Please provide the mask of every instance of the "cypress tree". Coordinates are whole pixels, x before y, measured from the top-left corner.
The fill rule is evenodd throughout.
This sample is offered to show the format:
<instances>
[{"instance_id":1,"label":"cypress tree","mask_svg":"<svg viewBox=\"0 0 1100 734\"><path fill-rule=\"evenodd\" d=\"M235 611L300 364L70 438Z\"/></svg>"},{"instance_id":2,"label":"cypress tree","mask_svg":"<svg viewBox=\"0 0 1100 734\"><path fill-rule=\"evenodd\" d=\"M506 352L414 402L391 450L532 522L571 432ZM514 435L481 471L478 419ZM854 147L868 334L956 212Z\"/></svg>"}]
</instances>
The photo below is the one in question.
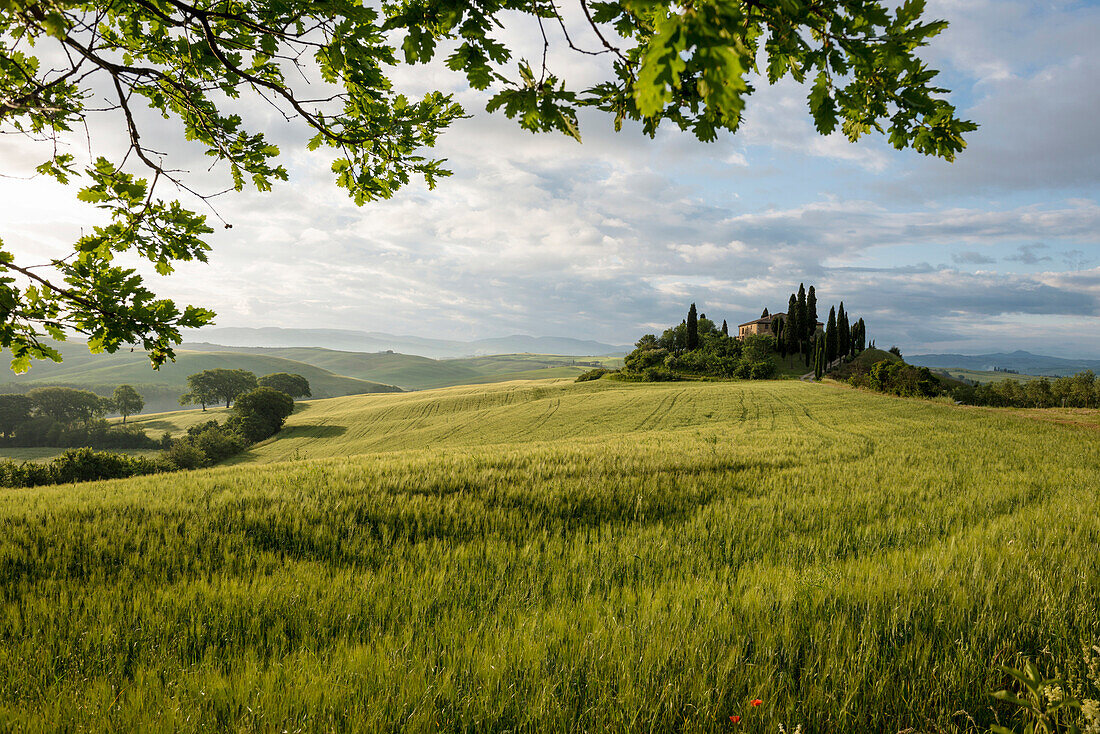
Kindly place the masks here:
<instances>
[{"instance_id":1,"label":"cypress tree","mask_svg":"<svg viewBox=\"0 0 1100 734\"><path fill-rule=\"evenodd\" d=\"M814 371L816 380L821 380L824 374L825 356L825 342L824 335L816 335L814 342L815 346L814 353Z\"/></svg>"},{"instance_id":2,"label":"cypress tree","mask_svg":"<svg viewBox=\"0 0 1100 734\"><path fill-rule=\"evenodd\" d=\"M766 306L763 310L760 318L763 319L768 317L769 316L769 312Z\"/></svg>"},{"instance_id":3,"label":"cypress tree","mask_svg":"<svg viewBox=\"0 0 1100 734\"><path fill-rule=\"evenodd\" d=\"M826 333L825 354L826 364L830 364L836 359L838 346L837 335L837 326L836 309L831 307L826 329Z\"/></svg>"},{"instance_id":4,"label":"cypress tree","mask_svg":"<svg viewBox=\"0 0 1100 734\"><path fill-rule=\"evenodd\" d=\"M864 351L866 347L866 326L862 317L857 321L858 336L856 346L858 352Z\"/></svg>"},{"instance_id":5,"label":"cypress tree","mask_svg":"<svg viewBox=\"0 0 1100 734\"><path fill-rule=\"evenodd\" d=\"M728 328L726 320L724 318L721 329L723 335L728 336L729 332L728 333Z\"/></svg>"},{"instance_id":6,"label":"cypress tree","mask_svg":"<svg viewBox=\"0 0 1100 734\"><path fill-rule=\"evenodd\" d=\"M773 323L773 328L775 332L776 340L776 347L781 357L785 357L787 353L785 339L786 321L781 317L776 317Z\"/></svg>"},{"instance_id":7,"label":"cypress tree","mask_svg":"<svg viewBox=\"0 0 1100 734\"><path fill-rule=\"evenodd\" d=\"M798 332L797 336L800 352L805 348L806 356L806 364L809 365L809 345L805 338L806 326L808 311L807 295L804 284L800 283L797 298L797 321L795 322Z\"/></svg>"},{"instance_id":8,"label":"cypress tree","mask_svg":"<svg viewBox=\"0 0 1100 734\"><path fill-rule=\"evenodd\" d=\"M844 309L843 301L841 301L837 313L837 352L838 356L848 356L850 349L850 328L847 314Z\"/></svg>"},{"instance_id":9,"label":"cypress tree","mask_svg":"<svg viewBox=\"0 0 1100 734\"><path fill-rule=\"evenodd\" d=\"M808 344L813 344L817 328L818 315L817 310L817 301L815 287L811 285L808 290L807 294L806 309L806 318L805 331Z\"/></svg>"},{"instance_id":10,"label":"cypress tree","mask_svg":"<svg viewBox=\"0 0 1100 734\"><path fill-rule=\"evenodd\" d=\"M698 348L698 320L696 304L692 303L689 310L686 322L687 328L687 333L686 337L687 343L686 347L688 351L692 351Z\"/></svg>"},{"instance_id":11,"label":"cypress tree","mask_svg":"<svg viewBox=\"0 0 1100 734\"><path fill-rule=\"evenodd\" d=\"M801 331L798 316L798 307L796 297L793 293L789 299L787 316L784 322L783 336L784 348L787 354L793 355L799 352L800 336Z\"/></svg>"}]
</instances>

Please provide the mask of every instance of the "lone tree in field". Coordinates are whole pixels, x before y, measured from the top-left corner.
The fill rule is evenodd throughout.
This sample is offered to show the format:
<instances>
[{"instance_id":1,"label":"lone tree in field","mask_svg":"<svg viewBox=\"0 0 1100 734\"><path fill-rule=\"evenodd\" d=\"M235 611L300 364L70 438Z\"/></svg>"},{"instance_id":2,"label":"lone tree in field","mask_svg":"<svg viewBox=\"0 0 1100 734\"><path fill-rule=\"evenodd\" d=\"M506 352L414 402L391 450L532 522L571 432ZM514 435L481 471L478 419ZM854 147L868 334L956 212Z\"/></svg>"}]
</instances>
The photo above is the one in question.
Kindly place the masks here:
<instances>
[{"instance_id":1,"label":"lone tree in field","mask_svg":"<svg viewBox=\"0 0 1100 734\"><path fill-rule=\"evenodd\" d=\"M181 405L189 405L200 404L204 412L207 405L214 403L220 398L216 390L215 377L208 371L197 373L187 376L188 390L178 398Z\"/></svg>"},{"instance_id":2,"label":"lone tree in field","mask_svg":"<svg viewBox=\"0 0 1100 734\"><path fill-rule=\"evenodd\" d=\"M686 339L686 345L687 351L692 351L698 348L699 343L698 322L696 303L691 303L686 321L687 330Z\"/></svg>"},{"instance_id":3,"label":"lone tree in field","mask_svg":"<svg viewBox=\"0 0 1100 734\"><path fill-rule=\"evenodd\" d=\"M144 407L144 400L140 394L130 385L119 385L114 391L112 398L112 404L114 408L122 417L122 422L125 423L128 416L139 413Z\"/></svg>"},{"instance_id":4,"label":"lone tree in field","mask_svg":"<svg viewBox=\"0 0 1100 734\"><path fill-rule=\"evenodd\" d=\"M311 397L310 385L307 379L301 375L293 373L274 373L260 377L257 384L261 387L269 387L282 392L293 398L304 397Z\"/></svg>"},{"instance_id":5,"label":"lone tree in field","mask_svg":"<svg viewBox=\"0 0 1100 734\"><path fill-rule=\"evenodd\" d=\"M618 130L625 124L653 138L665 122L708 142L738 130L757 78L774 85L789 76L806 87L809 111L819 134L842 133L852 142L875 130L896 146L952 161L976 125L960 119L917 52L948 24L922 19L923 3L877 0L804 2L579 0L581 13L563 16L554 2L402 2L361 4L352 0L240 0L229 4L186 0L0 2L0 132L18 133L45 144L26 146L27 155L37 155L37 173L78 188L78 198L99 206L109 223L89 227L68 256L28 263L0 244L0 286L0 348L11 350L13 368L22 372L34 358L61 358L40 336L63 337L65 329L87 336L93 351L143 344L155 366L172 357L182 329L210 323L213 312L161 299L116 257L133 252L167 275L178 261L207 260L211 227L205 216L156 195L165 183L207 201L210 197L164 153L188 139L204 147L232 190L266 190L289 178L280 149L238 113L250 103L274 107L308 148L332 151L334 179L359 204L389 197L415 177L433 186L449 172L429 154L440 133L465 114L451 95L434 90L415 99L402 92L403 65L432 64L422 77L429 81L443 66L463 73L490 112L499 111L531 132L556 131L580 140L577 110L599 109ZM585 89L572 89L547 66L548 50L561 46L599 66L601 78ZM128 151L84 137L85 122L94 117L127 135ZM520 30L538 26L525 47L512 49L502 41L527 38ZM89 161L78 161L68 144L78 140L89 152ZM147 130L142 107L167 119Z\"/></svg>"},{"instance_id":6,"label":"lone tree in field","mask_svg":"<svg viewBox=\"0 0 1100 734\"><path fill-rule=\"evenodd\" d=\"M241 395L257 387L257 380L253 372L241 369L224 369L219 368L206 371L212 374L212 382L216 393L225 403L225 407L229 408L232 401Z\"/></svg>"}]
</instances>

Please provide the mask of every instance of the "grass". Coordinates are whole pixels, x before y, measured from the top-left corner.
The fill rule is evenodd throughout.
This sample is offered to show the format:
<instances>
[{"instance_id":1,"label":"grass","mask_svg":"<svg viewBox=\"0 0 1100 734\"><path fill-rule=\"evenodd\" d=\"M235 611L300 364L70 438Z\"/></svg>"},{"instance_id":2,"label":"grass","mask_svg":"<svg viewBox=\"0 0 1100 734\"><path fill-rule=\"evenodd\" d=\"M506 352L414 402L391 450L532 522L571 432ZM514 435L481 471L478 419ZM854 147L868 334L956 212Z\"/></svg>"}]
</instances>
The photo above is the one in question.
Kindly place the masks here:
<instances>
[{"instance_id":1,"label":"grass","mask_svg":"<svg viewBox=\"0 0 1100 734\"><path fill-rule=\"evenodd\" d=\"M71 449L50 447L0 447L0 461L6 460L21 461L48 461ZM142 455L151 456L158 454L160 449L102 449L102 450L134 456Z\"/></svg>"},{"instance_id":2,"label":"grass","mask_svg":"<svg viewBox=\"0 0 1100 734\"><path fill-rule=\"evenodd\" d=\"M188 428L211 421L223 422L230 416L230 410L223 407L209 407L204 411L200 408L167 412L131 415L127 418L126 425L139 427L150 437L159 439L166 431L177 437L186 432ZM121 424L121 419L115 418L111 422Z\"/></svg>"},{"instance_id":3,"label":"grass","mask_svg":"<svg viewBox=\"0 0 1100 734\"><path fill-rule=\"evenodd\" d=\"M1100 527L1097 433L1004 412L962 408L798 382L644 384L546 381L313 401L293 417L283 435L253 450L239 466L81 485L4 491L0 502L0 729L25 731L731 731L730 715L743 715L740 730L761 732L801 723L807 732L957 732L993 722L989 692L1005 685L997 666L1022 654L1077 657L1080 640L1100 635Z\"/></svg>"}]
</instances>

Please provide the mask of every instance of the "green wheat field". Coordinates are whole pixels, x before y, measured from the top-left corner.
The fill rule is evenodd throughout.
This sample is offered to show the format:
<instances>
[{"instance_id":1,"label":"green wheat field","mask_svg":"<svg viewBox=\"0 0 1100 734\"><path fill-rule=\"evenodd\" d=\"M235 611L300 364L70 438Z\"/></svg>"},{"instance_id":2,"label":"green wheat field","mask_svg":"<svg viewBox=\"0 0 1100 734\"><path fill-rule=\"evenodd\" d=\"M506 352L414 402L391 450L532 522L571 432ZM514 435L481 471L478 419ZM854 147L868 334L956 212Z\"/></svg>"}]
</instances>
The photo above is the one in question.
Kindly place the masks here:
<instances>
[{"instance_id":1,"label":"green wheat field","mask_svg":"<svg viewBox=\"0 0 1100 734\"><path fill-rule=\"evenodd\" d=\"M1029 415L894 398L796 381L642 384L550 380L337 398L303 404L280 435L219 469L86 484L0 491L0 731L484 732L779 732L929 732L981 731L1006 711L988 695L1007 684L1000 663L1076 658L1083 640L1100 641L1100 433L1093 427L1034 420Z\"/></svg>"}]
</instances>

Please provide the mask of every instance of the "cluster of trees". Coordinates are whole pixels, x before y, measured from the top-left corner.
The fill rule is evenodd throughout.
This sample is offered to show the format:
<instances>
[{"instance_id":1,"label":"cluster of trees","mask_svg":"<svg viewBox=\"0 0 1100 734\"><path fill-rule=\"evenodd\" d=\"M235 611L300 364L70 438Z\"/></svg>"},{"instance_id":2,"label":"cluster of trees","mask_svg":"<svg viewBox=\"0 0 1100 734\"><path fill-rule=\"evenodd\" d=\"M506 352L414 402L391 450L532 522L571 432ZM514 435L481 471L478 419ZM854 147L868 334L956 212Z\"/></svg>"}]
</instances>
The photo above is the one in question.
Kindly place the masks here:
<instances>
[{"instance_id":1,"label":"cluster of trees","mask_svg":"<svg viewBox=\"0 0 1100 734\"><path fill-rule=\"evenodd\" d=\"M789 295L787 313L772 319L771 330L778 353L787 358L792 367L796 358L803 360L807 367L812 366L819 380L830 365L839 359L853 357L865 349L867 340L866 325L862 317L853 322L842 301L838 307L830 307L829 317L823 329L819 327L818 304L815 286L811 285L808 290L802 282L797 292ZM767 318L770 312L765 308L760 318Z\"/></svg>"},{"instance_id":2,"label":"cluster of trees","mask_svg":"<svg viewBox=\"0 0 1100 734\"><path fill-rule=\"evenodd\" d=\"M111 397L103 397L91 391L57 386L35 388L24 394L12 393L0 395L0 438L6 445L31 447L42 446L86 446L102 448L148 448L151 442L143 432L110 425L103 419L108 413L116 412L122 415L124 424L127 417L139 413L144 407L144 399L131 385L119 385Z\"/></svg>"},{"instance_id":3,"label":"cluster of trees","mask_svg":"<svg viewBox=\"0 0 1100 734\"><path fill-rule=\"evenodd\" d=\"M849 379L850 384L859 387L865 387L881 392L906 397L933 397L944 394L947 390L943 382L926 367L917 367L900 360L882 360L873 364L868 371L854 373Z\"/></svg>"},{"instance_id":4,"label":"cluster of trees","mask_svg":"<svg viewBox=\"0 0 1100 734\"><path fill-rule=\"evenodd\" d=\"M678 325L665 330L661 335L646 334L636 344L636 349L627 356L619 376L623 379L637 379L649 381L675 380L687 376L711 376L748 379L765 379L775 374L776 366L771 357L775 350L776 339L770 335L754 335L741 342L728 334L728 325L724 320L721 327L703 314L698 314L696 305L692 303L686 318Z\"/></svg>"},{"instance_id":5,"label":"cluster of trees","mask_svg":"<svg viewBox=\"0 0 1100 734\"><path fill-rule=\"evenodd\" d=\"M190 428L184 436L174 439L166 433L159 443L146 439L148 443L165 449L157 457L133 457L107 452L98 452L88 447L68 451L48 463L0 461L0 485L20 487L127 477L208 466L238 453L251 444L269 437L279 431L295 405L292 397L271 387L258 387L238 397L228 422L222 424L212 421Z\"/></svg>"},{"instance_id":6,"label":"cluster of trees","mask_svg":"<svg viewBox=\"0 0 1100 734\"><path fill-rule=\"evenodd\" d=\"M1005 407L1047 408L1056 407L1091 408L1100 407L1100 381L1090 369L1068 377L1061 377L1051 380L1045 377L1026 382L1010 379L973 386L969 385L956 388L951 395L958 401L966 404Z\"/></svg>"},{"instance_id":7,"label":"cluster of trees","mask_svg":"<svg viewBox=\"0 0 1100 734\"><path fill-rule=\"evenodd\" d=\"M261 386L238 397L232 409L233 413L223 425L213 421L189 428L186 435L167 443L166 457L176 468L191 469L214 464L238 453L249 445L263 440L277 433L293 410L294 404L293 398L284 392L267 386Z\"/></svg>"},{"instance_id":8,"label":"cluster of trees","mask_svg":"<svg viewBox=\"0 0 1100 734\"><path fill-rule=\"evenodd\" d=\"M304 397L311 397L310 385L307 379L301 375L288 373L274 373L258 378L250 370L215 368L190 375L187 379L187 391L178 399L181 405L201 405L203 411L209 405L224 402L226 408L230 407L233 400L246 393L259 387L267 387L281 392L293 398Z\"/></svg>"}]
</instances>

